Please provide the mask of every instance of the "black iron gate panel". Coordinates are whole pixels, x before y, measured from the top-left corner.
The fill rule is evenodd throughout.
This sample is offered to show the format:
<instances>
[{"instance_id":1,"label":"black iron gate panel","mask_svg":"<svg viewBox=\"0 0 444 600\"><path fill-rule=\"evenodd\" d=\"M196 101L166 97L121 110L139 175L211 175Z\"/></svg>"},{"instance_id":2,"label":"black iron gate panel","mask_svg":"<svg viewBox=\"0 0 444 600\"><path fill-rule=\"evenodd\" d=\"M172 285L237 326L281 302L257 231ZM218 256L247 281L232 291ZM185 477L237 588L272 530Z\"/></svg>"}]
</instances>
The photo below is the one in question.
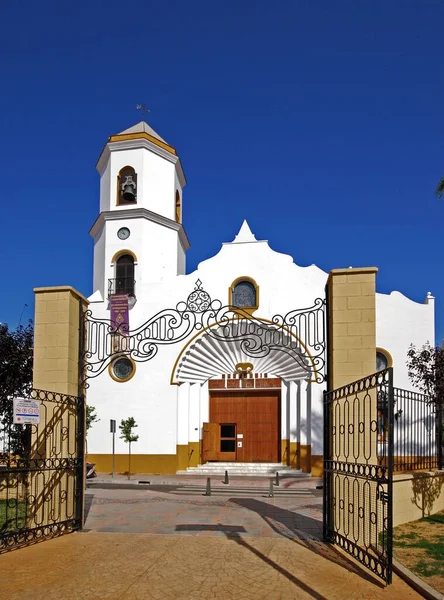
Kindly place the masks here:
<instances>
[{"instance_id":1,"label":"black iron gate panel","mask_svg":"<svg viewBox=\"0 0 444 600\"><path fill-rule=\"evenodd\" d=\"M324 536L326 540L337 544L387 583L391 583L392 565L393 429L393 369L387 369L324 394Z\"/></svg>"},{"instance_id":2,"label":"black iron gate panel","mask_svg":"<svg viewBox=\"0 0 444 600\"><path fill-rule=\"evenodd\" d=\"M85 425L84 398L33 389L29 398L40 401L40 424L12 425L12 399L11 410L3 418L3 422L0 426L0 553L81 528L84 486L83 482Z\"/></svg>"}]
</instances>

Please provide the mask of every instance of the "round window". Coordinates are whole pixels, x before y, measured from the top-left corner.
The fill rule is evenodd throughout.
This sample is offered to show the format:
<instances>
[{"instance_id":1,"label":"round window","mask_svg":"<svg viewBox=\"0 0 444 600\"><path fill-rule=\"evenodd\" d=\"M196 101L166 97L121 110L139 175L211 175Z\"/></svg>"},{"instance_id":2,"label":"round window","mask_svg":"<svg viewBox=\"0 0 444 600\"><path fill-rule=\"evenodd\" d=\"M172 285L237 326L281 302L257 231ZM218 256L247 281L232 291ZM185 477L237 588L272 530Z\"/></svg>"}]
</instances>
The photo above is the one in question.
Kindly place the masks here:
<instances>
[{"instance_id":1,"label":"round window","mask_svg":"<svg viewBox=\"0 0 444 600\"><path fill-rule=\"evenodd\" d=\"M134 371L134 367L133 363L130 359L125 357L122 357L115 360L112 365L112 371L116 379L121 380L127 380L132 376Z\"/></svg>"},{"instance_id":2,"label":"round window","mask_svg":"<svg viewBox=\"0 0 444 600\"><path fill-rule=\"evenodd\" d=\"M389 361L387 357L383 352L379 351L377 351L376 356L376 367L378 372L387 369L389 365Z\"/></svg>"}]
</instances>

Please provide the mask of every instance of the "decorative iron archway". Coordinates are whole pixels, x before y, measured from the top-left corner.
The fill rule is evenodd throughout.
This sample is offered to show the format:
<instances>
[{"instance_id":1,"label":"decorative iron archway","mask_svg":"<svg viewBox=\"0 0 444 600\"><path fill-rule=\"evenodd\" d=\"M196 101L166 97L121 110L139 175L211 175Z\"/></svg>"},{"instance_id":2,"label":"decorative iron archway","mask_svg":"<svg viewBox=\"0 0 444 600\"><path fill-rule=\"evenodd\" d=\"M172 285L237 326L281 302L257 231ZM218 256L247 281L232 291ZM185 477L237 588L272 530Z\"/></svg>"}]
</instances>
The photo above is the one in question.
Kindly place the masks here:
<instances>
[{"instance_id":1,"label":"decorative iron archway","mask_svg":"<svg viewBox=\"0 0 444 600\"><path fill-rule=\"evenodd\" d=\"M325 352L326 344L325 299L317 298L312 307L293 310L284 315L277 314L269 321L257 318L240 308L222 304L219 300L213 300L198 279L193 290L185 301L181 301L173 308L162 310L133 331L124 323L118 326L110 320L96 319L91 310L85 311L85 349L83 353L84 375L84 385L88 388L88 379L96 377L102 373L116 356L124 354L136 362L145 362L151 360L157 355L160 346L174 344L185 340L194 332L203 332L225 343L240 342L243 352L251 358L267 356L272 350L285 353L305 370L307 377L319 383L326 380L325 368L326 362Z\"/></svg>"}]
</instances>

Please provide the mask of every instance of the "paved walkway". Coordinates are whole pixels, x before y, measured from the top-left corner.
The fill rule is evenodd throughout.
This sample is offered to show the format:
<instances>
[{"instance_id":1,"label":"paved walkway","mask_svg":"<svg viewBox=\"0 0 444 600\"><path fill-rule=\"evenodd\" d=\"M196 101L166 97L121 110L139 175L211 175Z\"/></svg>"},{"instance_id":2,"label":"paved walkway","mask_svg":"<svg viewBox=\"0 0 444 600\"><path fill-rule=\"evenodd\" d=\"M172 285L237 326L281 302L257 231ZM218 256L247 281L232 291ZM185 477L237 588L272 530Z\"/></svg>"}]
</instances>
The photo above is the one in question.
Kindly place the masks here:
<instances>
[{"instance_id":1,"label":"paved walkway","mask_svg":"<svg viewBox=\"0 0 444 600\"><path fill-rule=\"evenodd\" d=\"M213 496L204 497L202 484L185 487L181 484L147 489L88 489L86 506L87 516L85 530L0 556L0 600L79 600L136 599L151 600L221 600L360 599L417 599L421 597L395 576L393 585L387 588L357 563L337 549L321 542L322 499L320 490L301 482L283 492L277 488L275 498L268 498L266 481L256 487L240 483L235 486L213 486Z\"/></svg>"},{"instance_id":2,"label":"paved walkway","mask_svg":"<svg viewBox=\"0 0 444 600\"><path fill-rule=\"evenodd\" d=\"M322 491L305 487L290 489L274 488L274 498L268 498L268 486L266 481L259 487L213 485L211 498L203 496L205 485L189 486L167 486L152 487L149 491L144 489L127 490L101 489L88 490L86 498L87 519L85 526L86 531L93 532L173 534L198 536L225 537L228 532L236 533L241 537L282 537L290 539L298 539L308 535L321 539L322 535Z\"/></svg>"}]
</instances>

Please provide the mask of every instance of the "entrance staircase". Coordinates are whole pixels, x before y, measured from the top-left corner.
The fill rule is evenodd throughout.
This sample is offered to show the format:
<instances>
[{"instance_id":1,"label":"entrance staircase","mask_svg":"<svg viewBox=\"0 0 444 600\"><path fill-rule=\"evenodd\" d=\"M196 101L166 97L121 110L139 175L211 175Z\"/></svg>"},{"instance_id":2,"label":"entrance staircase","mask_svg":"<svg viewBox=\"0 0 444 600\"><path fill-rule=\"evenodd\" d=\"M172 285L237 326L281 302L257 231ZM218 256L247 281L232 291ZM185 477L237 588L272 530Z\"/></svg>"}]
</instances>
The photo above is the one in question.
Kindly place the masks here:
<instances>
[{"instance_id":1,"label":"entrance staircase","mask_svg":"<svg viewBox=\"0 0 444 600\"><path fill-rule=\"evenodd\" d=\"M288 477L308 477L311 475L300 470L294 469L281 463L252 463L230 462L209 462L195 467L189 467L185 470L177 471L176 475L200 475L209 477L214 476L223 476L226 470L230 476L250 476L261 477L259 476L269 477L273 476L278 472L279 476Z\"/></svg>"}]
</instances>

